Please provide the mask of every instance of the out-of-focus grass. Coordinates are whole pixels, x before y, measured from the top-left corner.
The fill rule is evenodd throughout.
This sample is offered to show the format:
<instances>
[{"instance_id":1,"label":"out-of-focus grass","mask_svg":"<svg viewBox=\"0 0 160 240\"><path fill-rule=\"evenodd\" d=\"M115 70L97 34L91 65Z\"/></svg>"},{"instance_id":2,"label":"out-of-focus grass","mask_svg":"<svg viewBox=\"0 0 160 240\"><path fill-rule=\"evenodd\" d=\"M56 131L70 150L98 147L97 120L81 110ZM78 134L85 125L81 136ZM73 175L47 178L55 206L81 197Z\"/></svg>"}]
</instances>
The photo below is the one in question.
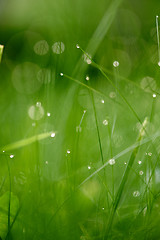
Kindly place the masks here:
<instances>
[{"instance_id":1,"label":"out-of-focus grass","mask_svg":"<svg viewBox=\"0 0 160 240\"><path fill-rule=\"evenodd\" d=\"M98 0L38 1L15 1L0 1L0 44L4 46L4 50L0 52L2 59L0 66L0 160L1 164L0 173L0 238L5 239L57 239L105 240L110 239L159 239L159 212L160 208L159 201L160 192L159 139L160 132L159 125L159 85L160 69L158 65L157 36L156 32L155 17L158 13L159 1L155 0L151 2L118 0L112 1Z\"/></svg>"}]
</instances>

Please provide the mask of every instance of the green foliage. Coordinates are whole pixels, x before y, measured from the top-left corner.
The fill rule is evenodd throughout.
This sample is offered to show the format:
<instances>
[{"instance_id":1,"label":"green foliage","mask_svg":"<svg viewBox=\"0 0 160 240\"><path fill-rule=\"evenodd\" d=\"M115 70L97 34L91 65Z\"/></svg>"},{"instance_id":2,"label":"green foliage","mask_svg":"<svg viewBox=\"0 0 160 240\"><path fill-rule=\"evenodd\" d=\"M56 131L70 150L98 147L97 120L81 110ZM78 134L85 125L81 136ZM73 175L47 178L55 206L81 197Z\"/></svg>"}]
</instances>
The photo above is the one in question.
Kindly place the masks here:
<instances>
[{"instance_id":1,"label":"green foliage","mask_svg":"<svg viewBox=\"0 0 160 240\"><path fill-rule=\"evenodd\" d=\"M0 140L0 240L26 240L30 239L61 240L131 240L135 239L146 240L159 239L160 233L159 227L160 215L160 149L159 145L160 133L159 121L160 117L160 87L159 80L160 76L158 38L159 28L157 15L159 0L147 1L123 0L69 0L63 1L44 0L30 1L12 0L0 5Z\"/></svg>"}]
</instances>

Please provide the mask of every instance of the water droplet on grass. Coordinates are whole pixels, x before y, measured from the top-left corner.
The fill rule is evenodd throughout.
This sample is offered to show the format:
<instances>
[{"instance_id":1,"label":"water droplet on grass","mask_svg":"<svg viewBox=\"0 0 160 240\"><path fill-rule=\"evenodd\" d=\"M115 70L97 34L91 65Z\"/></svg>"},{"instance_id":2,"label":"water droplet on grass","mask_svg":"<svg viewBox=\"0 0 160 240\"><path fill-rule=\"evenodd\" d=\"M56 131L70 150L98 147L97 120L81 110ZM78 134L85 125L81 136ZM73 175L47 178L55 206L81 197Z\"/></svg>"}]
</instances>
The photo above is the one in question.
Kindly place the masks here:
<instances>
[{"instance_id":1,"label":"water droplet on grass","mask_svg":"<svg viewBox=\"0 0 160 240\"><path fill-rule=\"evenodd\" d=\"M70 150L67 150L67 154L70 154Z\"/></svg>"},{"instance_id":2,"label":"water droplet on grass","mask_svg":"<svg viewBox=\"0 0 160 240\"><path fill-rule=\"evenodd\" d=\"M51 134L52 139L53 138L55 137L55 133L53 131Z\"/></svg>"},{"instance_id":3,"label":"water droplet on grass","mask_svg":"<svg viewBox=\"0 0 160 240\"><path fill-rule=\"evenodd\" d=\"M37 102L36 105L36 107L41 107L41 102Z\"/></svg>"},{"instance_id":4,"label":"water droplet on grass","mask_svg":"<svg viewBox=\"0 0 160 240\"><path fill-rule=\"evenodd\" d=\"M63 42L55 42L52 47L53 52L56 54L60 54L64 52L65 50L65 46Z\"/></svg>"},{"instance_id":5,"label":"water droplet on grass","mask_svg":"<svg viewBox=\"0 0 160 240\"><path fill-rule=\"evenodd\" d=\"M49 112L47 112L47 116L50 117L51 115L51 113Z\"/></svg>"},{"instance_id":6,"label":"water droplet on grass","mask_svg":"<svg viewBox=\"0 0 160 240\"><path fill-rule=\"evenodd\" d=\"M140 196L140 192L138 191L134 191L133 193L133 197L139 197Z\"/></svg>"},{"instance_id":7,"label":"water droplet on grass","mask_svg":"<svg viewBox=\"0 0 160 240\"><path fill-rule=\"evenodd\" d=\"M60 72L60 76L63 76L65 74L61 73Z\"/></svg>"},{"instance_id":8,"label":"water droplet on grass","mask_svg":"<svg viewBox=\"0 0 160 240\"><path fill-rule=\"evenodd\" d=\"M152 153L150 152L149 151L148 156L152 156Z\"/></svg>"},{"instance_id":9,"label":"water droplet on grass","mask_svg":"<svg viewBox=\"0 0 160 240\"><path fill-rule=\"evenodd\" d=\"M89 171L91 168L91 166L88 166Z\"/></svg>"},{"instance_id":10,"label":"water droplet on grass","mask_svg":"<svg viewBox=\"0 0 160 240\"><path fill-rule=\"evenodd\" d=\"M119 62L118 61L114 61L113 64L114 67L118 67L119 66Z\"/></svg>"},{"instance_id":11,"label":"water droplet on grass","mask_svg":"<svg viewBox=\"0 0 160 240\"><path fill-rule=\"evenodd\" d=\"M156 94L155 93L152 95L154 99L155 97L156 99Z\"/></svg>"},{"instance_id":12,"label":"water droplet on grass","mask_svg":"<svg viewBox=\"0 0 160 240\"><path fill-rule=\"evenodd\" d=\"M79 49L81 47L77 44L76 43L76 48Z\"/></svg>"},{"instance_id":13,"label":"water droplet on grass","mask_svg":"<svg viewBox=\"0 0 160 240\"><path fill-rule=\"evenodd\" d=\"M48 165L48 161L46 161L45 164Z\"/></svg>"},{"instance_id":14,"label":"water droplet on grass","mask_svg":"<svg viewBox=\"0 0 160 240\"><path fill-rule=\"evenodd\" d=\"M89 78L90 79L88 75L86 77L87 82L88 80L89 82Z\"/></svg>"},{"instance_id":15,"label":"water droplet on grass","mask_svg":"<svg viewBox=\"0 0 160 240\"><path fill-rule=\"evenodd\" d=\"M48 41L42 40L40 41L38 41L34 46L34 51L37 55L41 55L42 56L47 54L49 50L49 46L47 42Z\"/></svg>"},{"instance_id":16,"label":"water droplet on grass","mask_svg":"<svg viewBox=\"0 0 160 240\"><path fill-rule=\"evenodd\" d=\"M104 100L102 98L101 103L105 104L104 103Z\"/></svg>"},{"instance_id":17,"label":"water droplet on grass","mask_svg":"<svg viewBox=\"0 0 160 240\"><path fill-rule=\"evenodd\" d=\"M139 175L143 175L143 171L141 171L140 170Z\"/></svg>"},{"instance_id":18,"label":"water droplet on grass","mask_svg":"<svg viewBox=\"0 0 160 240\"><path fill-rule=\"evenodd\" d=\"M104 126L108 125L108 120L104 119L106 120L103 120L103 125L106 125Z\"/></svg>"},{"instance_id":19,"label":"water droplet on grass","mask_svg":"<svg viewBox=\"0 0 160 240\"><path fill-rule=\"evenodd\" d=\"M142 161L138 161L139 166L141 163L142 165Z\"/></svg>"},{"instance_id":20,"label":"water droplet on grass","mask_svg":"<svg viewBox=\"0 0 160 240\"><path fill-rule=\"evenodd\" d=\"M10 158L14 158L14 155L12 154L11 153Z\"/></svg>"},{"instance_id":21,"label":"water droplet on grass","mask_svg":"<svg viewBox=\"0 0 160 240\"><path fill-rule=\"evenodd\" d=\"M91 56L88 54L83 54L83 59L87 64L91 64L92 63Z\"/></svg>"},{"instance_id":22,"label":"water droplet on grass","mask_svg":"<svg viewBox=\"0 0 160 240\"><path fill-rule=\"evenodd\" d=\"M114 165L115 163L115 159L111 159L107 162L111 165Z\"/></svg>"}]
</instances>

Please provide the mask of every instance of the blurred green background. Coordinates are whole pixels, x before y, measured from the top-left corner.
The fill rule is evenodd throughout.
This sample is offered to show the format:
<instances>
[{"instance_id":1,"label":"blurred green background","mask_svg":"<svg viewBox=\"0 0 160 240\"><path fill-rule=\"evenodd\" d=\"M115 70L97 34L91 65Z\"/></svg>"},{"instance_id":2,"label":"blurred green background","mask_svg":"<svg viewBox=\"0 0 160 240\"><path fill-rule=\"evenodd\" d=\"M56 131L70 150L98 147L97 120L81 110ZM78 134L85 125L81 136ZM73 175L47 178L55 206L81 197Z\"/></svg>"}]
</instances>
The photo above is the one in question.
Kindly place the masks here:
<instances>
[{"instance_id":1,"label":"blurred green background","mask_svg":"<svg viewBox=\"0 0 160 240\"><path fill-rule=\"evenodd\" d=\"M0 0L0 44L4 46L0 70L0 164L0 239L41 239L50 240L73 239L90 240L97 239L101 240L114 239L160 239L160 231L158 225L160 218L159 194L160 190L159 141L159 121L160 117L159 84L160 72L157 41L156 18L160 11L160 4L158 0L149 1L125 0L86 0L38 0L34 1L26 0ZM147 116L147 126L139 150L135 155L133 166L129 167L128 163L136 142L143 129L143 123ZM126 168L129 173L122 190L120 186ZM115 202L121 189L121 197L115 209ZM112 209L116 210L112 219Z\"/></svg>"}]
</instances>

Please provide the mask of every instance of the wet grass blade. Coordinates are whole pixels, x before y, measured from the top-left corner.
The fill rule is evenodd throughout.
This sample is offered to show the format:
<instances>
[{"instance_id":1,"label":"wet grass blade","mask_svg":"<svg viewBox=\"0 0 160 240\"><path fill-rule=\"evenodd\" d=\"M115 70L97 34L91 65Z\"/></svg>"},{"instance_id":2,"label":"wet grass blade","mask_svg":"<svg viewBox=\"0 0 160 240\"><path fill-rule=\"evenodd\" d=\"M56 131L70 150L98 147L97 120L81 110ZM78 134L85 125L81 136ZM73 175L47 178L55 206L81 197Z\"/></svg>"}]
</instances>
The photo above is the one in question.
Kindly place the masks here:
<instances>
[{"instance_id":1,"label":"wet grass blade","mask_svg":"<svg viewBox=\"0 0 160 240\"><path fill-rule=\"evenodd\" d=\"M5 146L1 148L1 152L2 150L4 151L8 151L18 149L25 146L29 145L37 141L38 141L42 140L51 136L52 132L46 132L48 133L44 133L37 135L33 136L29 138L23 139L18 141Z\"/></svg>"},{"instance_id":2,"label":"wet grass blade","mask_svg":"<svg viewBox=\"0 0 160 240\"><path fill-rule=\"evenodd\" d=\"M129 174L135 160L139 149L141 144L140 143L143 137L143 129L146 127L147 121L144 120L143 126L140 132L137 142L139 143L133 150L127 166L126 168L123 176L119 187L115 197L115 201L113 202L113 206L111 210L109 218L107 227L106 232L105 240L107 240L109 236L112 226L113 220L121 198L125 185L128 179Z\"/></svg>"}]
</instances>

